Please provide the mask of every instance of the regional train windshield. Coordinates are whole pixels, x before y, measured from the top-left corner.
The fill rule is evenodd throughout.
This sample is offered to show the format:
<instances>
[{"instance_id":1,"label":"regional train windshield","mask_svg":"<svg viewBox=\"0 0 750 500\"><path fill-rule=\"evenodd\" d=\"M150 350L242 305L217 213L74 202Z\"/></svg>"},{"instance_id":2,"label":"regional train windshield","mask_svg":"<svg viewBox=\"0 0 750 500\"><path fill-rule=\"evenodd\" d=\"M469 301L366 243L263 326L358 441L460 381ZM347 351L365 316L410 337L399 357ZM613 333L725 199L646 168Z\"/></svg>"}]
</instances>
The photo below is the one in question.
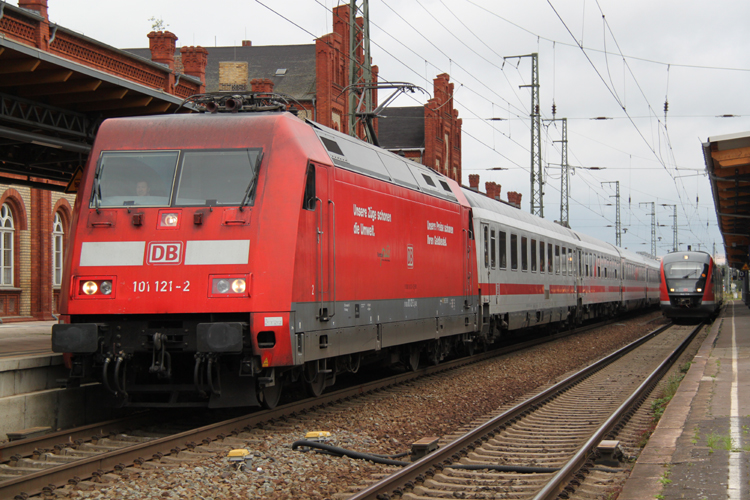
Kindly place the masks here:
<instances>
[{"instance_id":1,"label":"regional train windshield","mask_svg":"<svg viewBox=\"0 0 750 500\"><path fill-rule=\"evenodd\" d=\"M695 289L704 287L708 271L708 265L701 262L689 261L679 261L681 262L664 263L664 272L668 288L672 291L703 291Z\"/></svg>"},{"instance_id":2,"label":"regional train windshield","mask_svg":"<svg viewBox=\"0 0 750 500\"><path fill-rule=\"evenodd\" d=\"M255 184L262 153L262 149L242 149L238 150L210 150L103 152L97 170L90 204L90 208L136 206L166 207L173 206L203 206L252 205L254 201Z\"/></svg>"}]
</instances>

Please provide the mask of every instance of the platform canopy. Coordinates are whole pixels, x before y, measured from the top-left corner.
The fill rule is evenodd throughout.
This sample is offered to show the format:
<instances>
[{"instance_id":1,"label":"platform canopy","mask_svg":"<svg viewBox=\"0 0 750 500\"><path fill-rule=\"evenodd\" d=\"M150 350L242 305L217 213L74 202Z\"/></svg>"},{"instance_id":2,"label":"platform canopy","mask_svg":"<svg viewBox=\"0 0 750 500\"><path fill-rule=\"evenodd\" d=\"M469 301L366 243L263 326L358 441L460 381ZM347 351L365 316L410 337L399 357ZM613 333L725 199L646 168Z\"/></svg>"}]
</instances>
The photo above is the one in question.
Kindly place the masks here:
<instances>
[{"instance_id":1,"label":"platform canopy","mask_svg":"<svg viewBox=\"0 0 750 500\"><path fill-rule=\"evenodd\" d=\"M197 93L203 84L200 79L186 75L179 75L171 68L131 54L47 21L46 2L33 2L42 12L16 7L0 1L0 182L18 184L52 190L63 190L78 167L85 163L97 129L103 120L112 117L166 113L175 111L187 96Z\"/></svg>"},{"instance_id":2,"label":"platform canopy","mask_svg":"<svg viewBox=\"0 0 750 500\"><path fill-rule=\"evenodd\" d=\"M703 145L704 157L708 174L710 179L719 227L723 238L728 263L732 268L750 270L750 132L711 137Z\"/></svg>"}]
</instances>

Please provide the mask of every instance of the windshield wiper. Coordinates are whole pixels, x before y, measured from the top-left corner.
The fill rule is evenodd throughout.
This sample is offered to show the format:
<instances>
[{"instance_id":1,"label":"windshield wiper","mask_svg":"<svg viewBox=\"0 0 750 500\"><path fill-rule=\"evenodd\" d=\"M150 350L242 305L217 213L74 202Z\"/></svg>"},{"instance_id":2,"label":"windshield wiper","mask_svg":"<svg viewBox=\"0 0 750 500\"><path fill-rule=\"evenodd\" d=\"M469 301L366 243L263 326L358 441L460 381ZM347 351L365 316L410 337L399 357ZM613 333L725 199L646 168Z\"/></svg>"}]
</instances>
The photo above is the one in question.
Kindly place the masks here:
<instances>
[{"instance_id":1,"label":"windshield wiper","mask_svg":"<svg viewBox=\"0 0 750 500\"><path fill-rule=\"evenodd\" d=\"M94 205L98 215L100 207L101 201L101 197L100 178L99 180L100 174L100 166L96 172L93 184L93 197Z\"/></svg>"},{"instance_id":2,"label":"windshield wiper","mask_svg":"<svg viewBox=\"0 0 750 500\"><path fill-rule=\"evenodd\" d=\"M263 150L257 156L252 177L245 192L245 194L239 206L239 210L243 212L243 208L249 201L250 196L255 186L258 175L260 164L262 160L263 156ZM248 158L250 154L248 149Z\"/></svg>"}]
</instances>

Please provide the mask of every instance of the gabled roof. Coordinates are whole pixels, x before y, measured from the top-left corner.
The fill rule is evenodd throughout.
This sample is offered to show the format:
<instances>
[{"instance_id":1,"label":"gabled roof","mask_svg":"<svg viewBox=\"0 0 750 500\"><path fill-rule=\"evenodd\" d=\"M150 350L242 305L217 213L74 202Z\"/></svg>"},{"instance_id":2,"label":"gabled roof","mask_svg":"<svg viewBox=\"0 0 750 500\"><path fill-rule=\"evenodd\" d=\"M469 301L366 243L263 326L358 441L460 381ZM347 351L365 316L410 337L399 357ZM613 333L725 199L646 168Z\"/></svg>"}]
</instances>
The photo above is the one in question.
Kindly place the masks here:
<instances>
[{"instance_id":1,"label":"gabled roof","mask_svg":"<svg viewBox=\"0 0 750 500\"><path fill-rule=\"evenodd\" d=\"M248 91L251 80L257 78L269 78L274 84L274 92L284 93L301 100L311 100L315 95L316 85L316 66L315 45L249 46L225 47L204 47L208 52L208 58L206 70L206 91L219 91L219 62L246 62L248 66ZM151 56L149 48L138 48L134 49L124 49L128 52L149 59ZM276 76L278 70L287 70L282 76ZM179 48L175 54L176 59L180 57Z\"/></svg>"},{"instance_id":2,"label":"gabled roof","mask_svg":"<svg viewBox=\"0 0 750 500\"><path fill-rule=\"evenodd\" d=\"M389 150L412 149L423 149L425 145L425 106L415 106L413 107L393 107L385 108L378 119L378 138L381 147Z\"/></svg>"}]
</instances>

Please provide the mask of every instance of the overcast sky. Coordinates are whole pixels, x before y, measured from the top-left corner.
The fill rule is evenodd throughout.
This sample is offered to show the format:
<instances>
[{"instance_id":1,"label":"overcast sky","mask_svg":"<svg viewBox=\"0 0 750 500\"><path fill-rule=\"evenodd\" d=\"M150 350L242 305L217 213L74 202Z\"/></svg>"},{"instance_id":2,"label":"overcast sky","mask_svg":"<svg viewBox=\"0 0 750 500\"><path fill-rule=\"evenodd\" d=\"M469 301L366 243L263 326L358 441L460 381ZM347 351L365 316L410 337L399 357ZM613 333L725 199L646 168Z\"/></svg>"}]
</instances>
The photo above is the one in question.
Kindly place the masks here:
<instances>
[{"instance_id":1,"label":"overcast sky","mask_svg":"<svg viewBox=\"0 0 750 500\"><path fill-rule=\"evenodd\" d=\"M463 120L463 183L468 185L468 174L479 173L483 190L485 180L501 183L503 199L509 190L523 193L523 210L530 210L530 94L531 68L530 58L503 60L507 56L539 53L541 117L551 119L554 100L558 118L568 117L569 164L577 166L570 182L570 223L575 230L615 243L614 185L601 186L603 182L620 181L623 246L635 251L651 251L651 201L656 204L658 256L672 248L673 208L661 204L676 205L680 247L723 250L701 146L710 137L750 130L750 103L746 97L750 83L750 2L737 0L710 3L687 0L524 0L371 0L370 9L372 59L384 80L412 82L432 93L432 79L438 74L448 72L456 88L454 104ZM178 38L177 45L232 46L247 38L255 45L306 44L331 31L331 8L343 2L332 0L225 0L215 4L192 0L131 0L125 4L88 0L48 0L50 21L118 48L147 47L153 18L161 19ZM560 219L560 202L560 124L545 124L542 133L542 156L545 167L544 214L547 219ZM424 104L425 95L397 99L396 106ZM485 171L499 166L508 170ZM670 105L665 118L665 99Z\"/></svg>"}]
</instances>

